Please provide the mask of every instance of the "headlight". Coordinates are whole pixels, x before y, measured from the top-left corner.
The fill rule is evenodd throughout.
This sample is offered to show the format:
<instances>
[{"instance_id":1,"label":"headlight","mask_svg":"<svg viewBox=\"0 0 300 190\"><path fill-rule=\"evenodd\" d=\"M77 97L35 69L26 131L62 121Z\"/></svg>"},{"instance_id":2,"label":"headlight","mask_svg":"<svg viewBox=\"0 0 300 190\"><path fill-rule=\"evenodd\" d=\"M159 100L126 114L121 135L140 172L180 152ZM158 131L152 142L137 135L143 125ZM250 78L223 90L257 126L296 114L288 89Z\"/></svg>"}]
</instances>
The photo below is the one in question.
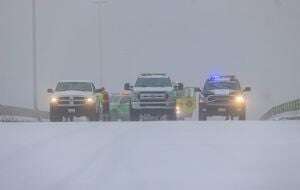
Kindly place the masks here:
<instances>
[{"instance_id":1,"label":"headlight","mask_svg":"<svg viewBox=\"0 0 300 190\"><path fill-rule=\"evenodd\" d=\"M58 98L56 97L52 97L50 101L52 103L57 103L58 102Z\"/></svg>"},{"instance_id":2,"label":"headlight","mask_svg":"<svg viewBox=\"0 0 300 190\"><path fill-rule=\"evenodd\" d=\"M95 103L95 99L90 97L86 99L86 103L88 104L92 104Z\"/></svg>"},{"instance_id":3,"label":"headlight","mask_svg":"<svg viewBox=\"0 0 300 190\"><path fill-rule=\"evenodd\" d=\"M181 114L181 110L179 106L176 106L176 114Z\"/></svg>"},{"instance_id":4,"label":"headlight","mask_svg":"<svg viewBox=\"0 0 300 190\"><path fill-rule=\"evenodd\" d=\"M199 103L201 103L205 102L204 99L205 98L199 97Z\"/></svg>"},{"instance_id":5,"label":"headlight","mask_svg":"<svg viewBox=\"0 0 300 190\"><path fill-rule=\"evenodd\" d=\"M245 98L241 95L235 97L235 102L239 104L241 104L245 103Z\"/></svg>"}]
</instances>

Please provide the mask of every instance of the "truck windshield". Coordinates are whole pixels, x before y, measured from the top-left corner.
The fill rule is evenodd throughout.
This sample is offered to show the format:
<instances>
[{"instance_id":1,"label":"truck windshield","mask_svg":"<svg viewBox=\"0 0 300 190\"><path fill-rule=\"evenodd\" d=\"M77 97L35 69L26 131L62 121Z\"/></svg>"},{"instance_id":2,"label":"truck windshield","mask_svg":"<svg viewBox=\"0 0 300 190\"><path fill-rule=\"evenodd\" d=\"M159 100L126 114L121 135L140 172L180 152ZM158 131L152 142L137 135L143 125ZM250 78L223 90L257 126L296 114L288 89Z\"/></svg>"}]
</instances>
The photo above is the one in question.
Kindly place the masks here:
<instances>
[{"instance_id":1,"label":"truck windshield","mask_svg":"<svg viewBox=\"0 0 300 190\"><path fill-rule=\"evenodd\" d=\"M171 87L172 85L171 80L168 78L138 78L136 82L135 87Z\"/></svg>"},{"instance_id":2,"label":"truck windshield","mask_svg":"<svg viewBox=\"0 0 300 190\"><path fill-rule=\"evenodd\" d=\"M239 82L233 81L228 82L230 81L219 82L221 81L215 82L215 81L213 82L206 82L204 89L207 90L225 89L238 90L240 90L240 86Z\"/></svg>"},{"instance_id":3,"label":"truck windshield","mask_svg":"<svg viewBox=\"0 0 300 190\"><path fill-rule=\"evenodd\" d=\"M90 83L86 82L62 82L58 83L58 84L56 88L56 91L71 91L69 90L78 91L92 91L92 85Z\"/></svg>"}]
</instances>

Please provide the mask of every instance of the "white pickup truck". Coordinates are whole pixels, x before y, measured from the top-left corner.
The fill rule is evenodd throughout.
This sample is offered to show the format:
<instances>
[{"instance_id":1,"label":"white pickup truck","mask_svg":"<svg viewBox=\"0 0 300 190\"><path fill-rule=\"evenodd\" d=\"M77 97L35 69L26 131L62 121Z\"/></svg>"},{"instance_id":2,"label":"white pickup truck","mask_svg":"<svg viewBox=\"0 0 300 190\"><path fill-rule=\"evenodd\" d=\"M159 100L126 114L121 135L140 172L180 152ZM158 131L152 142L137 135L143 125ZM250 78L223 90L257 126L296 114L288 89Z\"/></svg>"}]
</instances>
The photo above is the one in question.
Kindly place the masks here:
<instances>
[{"instance_id":1,"label":"white pickup truck","mask_svg":"<svg viewBox=\"0 0 300 190\"><path fill-rule=\"evenodd\" d=\"M99 97L97 93L101 90L97 90L92 82L86 81L62 81L57 84L56 89L48 89L48 93L52 94L51 95L50 104L50 121L54 122L61 121L65 118L73 121L74 117L78 117L85 116L91 121L100 121L100 115L101 111Z\"/></svg>"},{"instance_id":2,"label":"white pickup truck","mask_svg":"<svg viewBox=\"0 0 300 190\"><path fill-rule=\"evenodd\" d=\"M137 121L140 119L140 115L149 114L153 116L158 116L159 118L164 115L166 115L168 120L176 120L176 102L177 94L178 90L182 90L184 86L180 83L174 85L171 80L170 77L165 74L146 73L138 76L138 77L134 86L132 86L128 83L124 84L124 89L131 91L130 110L130 117L131 121Z\"/></svg>"}]
</instances>

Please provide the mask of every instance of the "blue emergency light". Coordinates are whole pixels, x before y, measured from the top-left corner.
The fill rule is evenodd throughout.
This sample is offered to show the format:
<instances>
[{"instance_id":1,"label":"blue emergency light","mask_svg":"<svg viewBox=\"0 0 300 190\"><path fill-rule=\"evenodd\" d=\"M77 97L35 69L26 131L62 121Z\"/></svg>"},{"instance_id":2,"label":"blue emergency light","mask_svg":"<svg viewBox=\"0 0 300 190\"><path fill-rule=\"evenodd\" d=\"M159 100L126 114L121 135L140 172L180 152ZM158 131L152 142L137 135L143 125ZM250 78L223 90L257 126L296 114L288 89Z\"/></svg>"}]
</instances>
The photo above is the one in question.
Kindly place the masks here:
<instances>
[{"instance_id":1,"label":"blue emergency light","mask_svg":"<svg viewBox=\"0 0 300 190\"><path fill-rule=\"evenodd\" d=\"M235 78L235 76L233 75L213 75L208 79L211 81L227 80L234 80Z\"/></svg>"}]
</instances>

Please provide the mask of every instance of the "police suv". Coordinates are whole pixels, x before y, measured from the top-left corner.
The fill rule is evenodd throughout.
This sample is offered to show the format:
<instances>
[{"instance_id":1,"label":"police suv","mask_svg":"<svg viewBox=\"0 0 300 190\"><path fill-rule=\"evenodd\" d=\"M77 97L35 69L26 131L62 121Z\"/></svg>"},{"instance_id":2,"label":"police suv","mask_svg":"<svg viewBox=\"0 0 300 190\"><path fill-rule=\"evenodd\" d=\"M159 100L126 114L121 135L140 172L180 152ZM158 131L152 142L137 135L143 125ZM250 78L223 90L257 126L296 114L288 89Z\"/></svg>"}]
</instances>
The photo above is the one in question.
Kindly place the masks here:
<instances>
[{"instance_id":1,"label":"police suv","mask_svg":"<svg viewBox=\"0 0 300 190\"><path fill-rule=\"evenodd\" d=\"M202 91L201 96L199 99L199 120L206 120L208 116L225 116L226 120L233 119L237 116L241 120L246 120L246 100L244 94L246 92L251 91L251 88L249 87L242 89L239 81L235 76L213 76L206 80L204 87Z\"/></svg>"}]
</instances>

